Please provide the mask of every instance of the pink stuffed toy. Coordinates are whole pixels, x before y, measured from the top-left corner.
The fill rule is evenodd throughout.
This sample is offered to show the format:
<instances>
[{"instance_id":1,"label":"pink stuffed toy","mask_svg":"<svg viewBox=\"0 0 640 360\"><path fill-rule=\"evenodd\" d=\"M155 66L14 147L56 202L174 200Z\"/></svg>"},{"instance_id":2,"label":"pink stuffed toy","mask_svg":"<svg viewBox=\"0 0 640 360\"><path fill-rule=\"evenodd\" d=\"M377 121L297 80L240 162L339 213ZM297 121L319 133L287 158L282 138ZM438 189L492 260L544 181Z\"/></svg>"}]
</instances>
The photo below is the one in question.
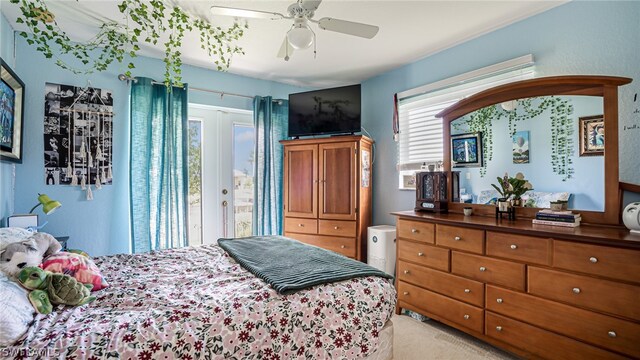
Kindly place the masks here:
<instances>
[{"instance_id":1,"label":"pink stuffed toy","mask_svg":"<svg viewBox=\"0 0 640 360\"><path fill-rule=\"evenodd\" d=\"M99 269L91 259L85 256L79 254L66 252L60 252L47 257L40 267L45 270L55 273L60 273L70 275L83 284L93 284L92 292L108 287L109 285L102 276Z\"/></svg>"}]
</instances>

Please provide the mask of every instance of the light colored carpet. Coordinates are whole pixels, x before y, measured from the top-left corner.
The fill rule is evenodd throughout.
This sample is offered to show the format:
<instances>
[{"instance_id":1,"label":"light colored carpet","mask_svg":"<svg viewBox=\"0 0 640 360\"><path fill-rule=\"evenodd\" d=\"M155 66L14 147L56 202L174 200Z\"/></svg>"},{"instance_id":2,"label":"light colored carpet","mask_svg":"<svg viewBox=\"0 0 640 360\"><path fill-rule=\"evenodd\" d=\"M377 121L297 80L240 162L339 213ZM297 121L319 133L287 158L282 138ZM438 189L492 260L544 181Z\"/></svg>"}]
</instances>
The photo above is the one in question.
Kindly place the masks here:
<instances>
[{"instance_id":1,"label":"light colored carpet","mask_svg":"<svg viewBox=\"0 0 640 360\"><path fill-rule=\"evenodd\" d=\"M482 359L511 360L517 358L488 344L474 338L469 335L438 322L434 321L421 322L405 315L394 315L392 319L394 330L394 343L393 347L395 360L463 360Z\"/></svg>"}]
</instances>

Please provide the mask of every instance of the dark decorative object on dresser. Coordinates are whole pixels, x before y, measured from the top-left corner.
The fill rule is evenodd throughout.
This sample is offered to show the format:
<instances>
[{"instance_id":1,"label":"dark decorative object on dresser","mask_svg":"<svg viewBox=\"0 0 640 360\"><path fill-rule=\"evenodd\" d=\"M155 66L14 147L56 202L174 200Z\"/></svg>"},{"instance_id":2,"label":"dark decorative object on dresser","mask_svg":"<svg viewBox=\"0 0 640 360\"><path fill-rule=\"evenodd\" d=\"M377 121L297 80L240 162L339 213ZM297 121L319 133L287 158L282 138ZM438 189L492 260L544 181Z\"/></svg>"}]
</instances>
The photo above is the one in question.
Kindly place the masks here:
<instances>
[{"instance_id":1,"label":"dark decorative object on dresser","mask_svg":"<svg viewBox=\"0 0 640 360\"><path fill-rule=\"evenodd\" d=\"M446 213L448 210L447 178L450 174L453 187L453 199L450 201L459 202L459 172L455 171L449 172L437 171L435 172L422 172L416 173L416 199L415 210L420 211L441 212Z\"/></svg>"}]
</instances>

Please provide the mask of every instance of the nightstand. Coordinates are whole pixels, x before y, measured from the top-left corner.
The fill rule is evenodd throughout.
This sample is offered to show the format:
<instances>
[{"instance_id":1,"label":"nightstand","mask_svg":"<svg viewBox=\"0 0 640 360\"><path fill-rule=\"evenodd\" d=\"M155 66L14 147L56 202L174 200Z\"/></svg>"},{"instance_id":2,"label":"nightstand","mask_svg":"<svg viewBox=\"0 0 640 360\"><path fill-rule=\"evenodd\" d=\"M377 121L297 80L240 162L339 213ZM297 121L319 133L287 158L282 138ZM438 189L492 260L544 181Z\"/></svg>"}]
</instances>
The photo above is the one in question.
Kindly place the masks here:
<instances>
[{"instance_id":1,"label":"nightstand","mask_svg":"<svg viewBox=\"0 0 640 360\"><path fill-rule=\"evenodd\" d=\"M60 243L62 247L60 251L66 251L67 249L67 243L69 239L69 236L58 236L54 238Z\"/></svg>"}]
</instances>

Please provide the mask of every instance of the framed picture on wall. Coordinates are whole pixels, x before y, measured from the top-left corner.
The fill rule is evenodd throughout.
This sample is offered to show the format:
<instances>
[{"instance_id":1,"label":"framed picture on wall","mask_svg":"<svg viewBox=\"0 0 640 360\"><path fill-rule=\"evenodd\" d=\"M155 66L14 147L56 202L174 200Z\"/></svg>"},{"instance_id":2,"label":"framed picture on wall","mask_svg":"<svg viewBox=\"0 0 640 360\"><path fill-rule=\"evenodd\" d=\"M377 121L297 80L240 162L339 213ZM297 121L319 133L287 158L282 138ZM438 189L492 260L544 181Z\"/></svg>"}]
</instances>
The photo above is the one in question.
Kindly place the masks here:
<instances>
[{"instance_id":1,"label":"framed picture on wall","mask_svg":"<svg viewBox=\"0 0 640 360\"><path fill-rule=\"evenodd\" d=\"M598 115L594 116L580 117L579 120L580 156L603 156L605 147L605 128L603 115Z\"/></svg>"},{"instance_id":2,"label":"framed picture on wall","mask_svg":"<svg viewBox=\"0 0 640 360\"><path fill-rule=\"evenodd\" d=\"M12 162L21 163L23 156L22 150L23 130L24 89L24 84L2 59L0 59L0 75L1 79L0 84L0 159Z\"/></svg>"},{"instance_id":3,"label":"framed picture on wall","mask_svg":"<svg viewBox=\"0 0 640 360\"><path fill-rule=\"evenodd\" d=\"M451 158L453 167L481 167L483 163L482 152L482 135L480 131L475 133L470 133L455 135L451 135Z\"/></svg>"}]
</instances>

